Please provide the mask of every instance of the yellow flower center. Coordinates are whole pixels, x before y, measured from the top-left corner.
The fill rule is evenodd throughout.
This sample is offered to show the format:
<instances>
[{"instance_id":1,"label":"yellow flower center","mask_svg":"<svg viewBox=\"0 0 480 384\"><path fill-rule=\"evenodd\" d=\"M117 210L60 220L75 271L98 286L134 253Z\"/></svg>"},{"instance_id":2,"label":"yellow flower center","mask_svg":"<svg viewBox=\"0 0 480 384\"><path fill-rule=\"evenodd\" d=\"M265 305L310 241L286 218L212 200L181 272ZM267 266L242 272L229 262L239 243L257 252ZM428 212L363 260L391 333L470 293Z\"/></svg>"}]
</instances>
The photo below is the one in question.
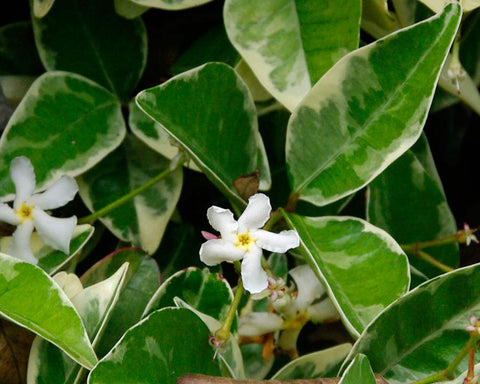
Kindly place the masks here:
<instances>
[{"instance_id":1,"label":"yellow flower center","mask_svg":"<svg viewBox=\"0 0 480 384\"><path fill-rule=\"evenodd\" d=\"M35 206L31 206L24 203L23 202L21 206L17 211L16 209L15 213L20 219L22 223L26 220L29 219L33 219L33 214L32 214L34 207Z\"/></svg>"},{"instance_id":2,"label":"yellow flower center","mask_svg":"<svg viewBox=\"0 0 480 384\"><path fill-rule=\"evenodd\" d=\"M235 244L236 247L242 247L247 251L249 251L250 244L254 241L248 232L243 234L237 235L237 240Z\"/></svg>"},{"instance_id":3,"label":"yellow flower center","mask_svg":"<svg viewBox=\"0 0 480 384\"><path fill-rule=\"evenodd\" d=\"M300 329L306 324L309 319L308 320L308 315L306 312L302 312L298 314L293 318L293 319L285 321L284 324L284 328L299 330Z\"/></svg>"}]
</instances>

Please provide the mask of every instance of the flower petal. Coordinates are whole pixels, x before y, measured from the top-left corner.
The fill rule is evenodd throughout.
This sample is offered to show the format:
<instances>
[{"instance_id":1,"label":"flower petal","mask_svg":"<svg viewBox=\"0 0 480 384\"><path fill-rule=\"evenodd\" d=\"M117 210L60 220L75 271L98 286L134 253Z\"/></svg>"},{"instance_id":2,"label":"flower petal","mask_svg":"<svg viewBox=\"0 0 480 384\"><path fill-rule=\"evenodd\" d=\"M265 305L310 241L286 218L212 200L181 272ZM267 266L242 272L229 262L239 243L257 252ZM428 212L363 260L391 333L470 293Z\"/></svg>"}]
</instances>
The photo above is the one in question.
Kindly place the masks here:
<instances>
[{"instance_id":1,"label":"flower petal","mask_svg":"<svg viewBox=\"0 0 480 384\"><path fill-rule=\"evenodd\" d=\"M245 253L244 248L236 247L233 243L223 240L225 239L212 239L202 244L199 252L200 258L202 262L209 266L216 265L224 261L235 261L240 260L244 257Z\"/></svg>"},{"instance_id":2,"label":"flower petal","mask_svg":"<svg viewBox=\"0 0 480 384\"><path fill-rule=\"evenodd\" d=\"M33 194L35 187L35 178L34 169L29 159L23 156L21 156L13 159L10 165L10 176L15 186L16 192L14 203L14 209L16 210L20 208L21 204L29 198Z\"/></svg>"},{"instance_id":3,"label":"flower petal","mask_svg":"<svg viewBox=\"0 0 480 384\"><path fill-rule=\"evenodd\" d=\"M53 209L63 206L73 199L78 190L78 186L75 180L69 176L63 176L58 180L46 191L40 194L33 195L27 202L44 210Z\"/></svg>"},{"instance_id":4,"label":"flower petal","mask_svg":"<svg viewBox=\"0 0 480 384\"><path fill-rule=\"evenodd\" d=\"M316 275L308 265L304 264L294 268L288 272L290 273L296 284L298 293L296 300L297 308L302 312L306 310L308 306L314 302L317 299L321 298L326 292Z\"/></svg>"},{"instance_id":5,"label":"flower petal","mask_svg":"<svg viewBox=\"0 0 480 384\"><path fill-rule=\"evenodd\" d=\"M290 249L298 247L300 240L298 234L295 230L291 230L283 231L279 233L275 233L263 230L257 230L250 234L256 239L257 245L266 250L273 252L283 253Z\"/></svg>"},{"instance_id":6,"label":"flower petal","mask_svg":"<svg viewBox=\"0 0 480 384\"><path fill-rule=\"evenodd\" d=\"M20 218L15 214L13 210L9 205L5 204L0 204L0 221L5 222L12 225L16 225L20 224Z\"/></svg>"},{"instance_id":7,"label":"flower petal","mask_svg":"<svg viewBox=\"0 0 480 384\"><path fill-rule=\"evenodd\" d=\"M260 292L267 288L268 284L268 277L266 273L261 266L261 262L262 250L257 246L253 244L250 247L250 251L246 253L242 262L241 269L241 274L243 283L246 290L253 294Z\"/></svg>"},{"instance_id":8,"label":"flower petal","mask_svg":"<svg viewBox=\"0 0 480 384\"><path fill-rule=\"evenodd\" d=\"M243 233L247 231L262 228L269 219L270 217L271 207L269 199L266 195L260 193L254 195L249 198L248 204L246 208L238 220L238 229L239 233Z\"/></svg>"},{"instance_id":9,"label":"flower petal","mask_svg":"<svg viewBox=\"0 0 480 384\"><path fill-rule=\"evenodd\" d=\"M307 309L308 316L311 321L315 323L336 321L340 319L339 313L332 302L329 298L326 298L320 302L310 306Z\"/></svg>"},{"instance_id":10,"label":"flower petal","mask_svg":"<svg viewBox=\"0 0 480 384\"><path fill-rule=\"evenodd\" d=\"M14 257L32 264L37 264L38 260L34 256L31 249L30 244L30 237L33 231L34 226L32 220L26 220L21 224L19 225L13 234L11 242L7 253Z\"/></svg>"},{"instance_id":11,"label":"flower petal","mask_svg":"<svg viewBox=\"0 0 480 384\"><path fill-rule=\"evenodd\" d=\"M207 211L207 217L210 224L213 228L219 232L224 240L230 241L234 242L234 234L236 233L238 226L237 222L234 219L233 213L228 209L224 209L216 206L211 206Z\"/></svg>"},{"instance_id":12,"label":"flower petal","mask_svg":"<svg viewBox=\"0 0 480 384\"><path fill-rule=\"evenodd\" d=\"M77 222L77 218L73 216L69 218L56 218L49 215L39 208L34 208L32 212L35 229L45 243L53 248L61 251L69 255L69 246L71 238Z\"/></svg>"},{"instance_id":13,"label":"flower petal","mask_svg":"<svg viewBox=\"0 0 480 384\"><path fill-rule=\"evenodd\" d=\"M240 317L239 320L238 331L239 335L243 336L250 337L260 336L265 334L274 332L282 329L283 321L282 317L276 314L267 312L249 312L248 314Z\"/></svg>"}]
</instances>

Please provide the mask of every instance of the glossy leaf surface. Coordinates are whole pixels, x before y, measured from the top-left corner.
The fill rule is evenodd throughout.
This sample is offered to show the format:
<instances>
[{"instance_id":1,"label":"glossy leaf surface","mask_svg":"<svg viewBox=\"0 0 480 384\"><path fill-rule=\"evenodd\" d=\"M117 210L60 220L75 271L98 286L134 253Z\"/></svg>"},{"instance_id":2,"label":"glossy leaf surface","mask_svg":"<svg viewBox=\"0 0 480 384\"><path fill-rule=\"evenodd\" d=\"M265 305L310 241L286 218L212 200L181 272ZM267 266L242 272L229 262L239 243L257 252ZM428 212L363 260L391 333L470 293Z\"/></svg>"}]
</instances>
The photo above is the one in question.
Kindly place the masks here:
<instances>
[{"instance_id":1,"label":"glossy leaf surface","mask_svg":"<svg viewBox=\"0 0 480 384\"><path fill-rule=\"evenodd\" d=\"M370 366L368 359L365 355L361 354L357 355L346 369L339 383L340 384L375 384L376 382L375 377Z\"/></svg>"},{"instance_id":2,"label":"glossy leaf surface","mask_svg":"<svg viewBox=\"0 0 480 384\"><path fill-rule=\"evenodd\" d=\"M286 155L289 179L292 190L300 195L300 199L322 206L342 198L362 188L415 143L421 133L433 96L438 77L459 24L461 9L459 5L449 4L442 13L413 26L399 31L355 51L341 59L321 78L290 117L287 134ZM400 54L403 60L398 60Z\"/></svg>"},{"instance_id":3,"label":"glossy leaf surface","mask_svg":"<svg viewBox=\"0 0 480 384\"><path fill-rule=\"evenodd\" d=\"M341 8L336 1L311 2L288 0L267 0L260 2L253 0L226 0L224 8L224 19L227 32L231 41L251 68L265 88L278 100L290 110L294 108L323 74L339 59L348 52L358 47L361 1L357 0L347 0Z\"/></svg>"},{"instance_id":4,"label":"glossy leaf surface","mask_svg":"<svg viewBox=\"0 0 480 384\"><path fill-rule=\"evenodd\" d=\"M304 355L292 361L281 368L273 377L274 379L283 380L308 379L313 379L321 377L327 377L336 376L338 369L353 346L347 342L324 350Z\"/></svg>"},{"instance_id":5,"label":"glossy leaf surface","mask_svg":"<svg viewBox=\"0 0 480 384\"><path fill-rule=\"evenodd\" d=\"M65 294L55 282L44 272L36 266L23 262L4 254L0 254L0 312L1 316L28 329L59 347L73 359L87 368L91 368L96 362L96 357L91 345L86 331L80 317Z\"/></svg>"},{"instance_id":6,"label":"glossy leaf surface","mask_svg":"<svg viewBox=\"0 0 480 384\"><path fill-rule=\"evenodd\" d=\"M168 169L170 162L146 146L133 135L129 135L119 148L110 154L97 165L79 178L80 195L87 206L93 212L97 211L145 184L153 178ZM175 208L180 195L182 184L182 170L178 169L150 187L100 219L118 238L146 250L148 253L152 253L158 248L167 224Z\"/></svg>"},{"instance_id":7,"label":"glossy leaf surface","mask_svg":"<svg viewBox=\"0 0 480 384\"><path fill-rule=\"evenodd\" d=\"M126 20L115 13L113 1L77 0L57 0L48 14L42 18L32 17L37 47L43 64L49 70L59 70L72 72L80 74L102 85L114 93L122 100L128 100L142 73L145 65L147 48L146 31L141 19Z\"/></svg>"},{"instance_id":8,"label":"glossy leaf surface","mask_svg":"<svg viewBox=\"0 0 480 384\"><path fill-rule=\"evenodd\" d=\"M140 108L164 128L181 145L196 164L215 185L229 198L241 206L245 204L239 197L233 187L234 180L243 175L251 173L257 169L267 170L267 158L263 155L265 150L258 130L255 107L247 88L232 68L220 63L210 63L177 76L159 86L145 90L137 95L136 101ZM264 174L262 178L270 178L269 174Z\"/></svg>"},{"instance_id":9,"label":"glossy leaf surface","mask_svg":"<svg viewBox=\"0 0 480 384\"><path fill-rule=\"evenodd\" d=\"M369 184L368 203L368 221L385 230L401 244L409 244L420 241L424 241L446 237L455 234L457 230L455 219L448 205L426 138L422 136L416 144ZM458 244L446 244L424 249L439 261L456 268L459 263ZM438 275L441 271L411 255L410 260L411 264L421 271L429 276Z\"/></svg>"},{"instance_id":10,"label":"glossy leaf surface","mask_svg":"<svg viewBox=\"0 0 480 384\"><path fill-rule=\"evenodd\" d=\"M145 311L144 316L158 309L174 305L174 298L178 297L200 312L208 315L222 322L230 307L233 297L231 290L227 282L217 274L211 273L206 269L188 268L173 275L163 283L159 289L153 296L147 306Z\"/></svg>"},{"instance_id":11,"label":"glossy leaf surface","mask_svg":"<svg viewBox=\"0 0 480 384\"><path fill-rule=\"evenodd\" d=\"M298 231L301 239L301 249L311 267L326 289L332 301L337 308L347 329L354 335L358 337L368 323L391 303L403 294L408 291L410 279L408 260L398 244L384 231L360 219L349 217L328 217L310 218L290 214L286 216L290 226Z\"/></svg>"},{"instance_id":12,"label":"glossy leaf surface","mask_svg":"<svg viewBox=\"0 0 480 384\"><path fill-rule=\"evenodd\" d=\"M108 353L113 346L122 336L126 331L140 320L143 312L148 302L159 286L160 274L157 265L154 260L139 249L131 248L125 248L116 251L98 262L87 271L81 278L82 283L87 287L100 282L110 277L123 263L128 262L129 266L123 289L110 317L109 321L104 330L103 335L96 348L97 356L102 357Z\"/></svg>"},{"instance_id":13,"label":"glossy leaf surface","mask_svg":"<svg viewBox=\"0 0 480 384\"><path fill-rule=\"evenodd\" d=\"M442 275L427 282L408 293L390 306L368 326L353 348L347 363L359 352L367 355L374 371L381 374L392 384L413 382L438 372L445 368L457 355L464 346L469 336L465 328L472 314L478 315L480 308L480 265L476 264ZM460 374L467 366L467 361L463 361L455 374Z\"/></svg>"},{"instance_id":14,"label":"glossy leaf surface","mask_svg":"<svg viewBox=\"0 0 480 384\"><path fill-rule=\"evenodd\" d=\"M119 297L125 278L129 263L125 263L116 273L109 278L103 281L82 290L75 295L71 300L84 322L88 334L94 346L96 346L101 338L105 326ZM29 361L28 374L29 383L42 383L59 384L76 383L80 382L85 373L78 365L64 354L55 346L38 337L33 342Z\"/></svg>"},{"instance_id":15,"label":"glossy leaf surface","mask_svg":"<svg viewBox=\"0 0 480 384\"><path fill-rule=\"evenodd\" d=\"M49 72L39 77L31 87L11 118L0 140L0 195L4 200L13 199L14 186L9 177L10 162L17 156L27 156L31 161L35 170L37 190L46 189L63 175L77 176L97 163L122 142L125 134L125 126L118 100L106 90L84 77L64 72Z\"/></svg>"},{"instance_id":16,"label":"glossy leaf surface","mask_svg":"<svg viewBox=\"0 0 480 384\"><path fill-rule=\"evenodd\" d=\"M179 376L185 373L199 373L216 376L221 376L219 365L211 360L214 352L209 343L209 330L197 316L187 309L166 308L152 314L144 320L131 328L109 354L98 363L89 376L88 384L109 384L117 382L174 384Z\"/></svg>"}]
</instances>

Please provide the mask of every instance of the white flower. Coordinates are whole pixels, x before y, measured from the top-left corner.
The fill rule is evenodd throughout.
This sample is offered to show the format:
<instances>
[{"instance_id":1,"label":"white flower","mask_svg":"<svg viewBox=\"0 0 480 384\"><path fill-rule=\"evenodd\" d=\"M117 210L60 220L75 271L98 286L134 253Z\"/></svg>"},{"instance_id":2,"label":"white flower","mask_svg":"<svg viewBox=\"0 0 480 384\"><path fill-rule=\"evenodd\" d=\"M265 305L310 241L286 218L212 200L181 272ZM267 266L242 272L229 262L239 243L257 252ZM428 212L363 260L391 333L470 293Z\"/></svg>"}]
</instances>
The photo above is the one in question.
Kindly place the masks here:
<instances>
[{"instance_id":1,"label":"white flower","mask_svg":"<svg viewBox=\"0 0 480 384\"><path fill-rule=\"evenodd\" d=\"M296 343L301 330L305 324L309 321L316 323L327 322L338 320L339 316L337 311L320 282L308 265L301 265L293 269L289 272L295 282L297 291L295 296L288 292L282 297L272 302L272 304L277 313L257 312L251 312L239 318L239 335L250 337L260 336L264 334L278 331L282 331L277 343L279 347L295 356L296 350Z\"/></svg>"},{"instance_id":2,"label":"white flower","mask_svg":"<svg viewBox=\"0 0 480 384\"><path fill-rule=\"evenodd\" d=\"M274 252L285 252L289 249L299 247L299 236L295 230L284 231L278 234L266 231L261 229L269 219L271 210L269 199L265 194L256 194L249 198L248 205L238 221L234 220L233 214L230 210L212 206L207 210L207 217L211 226L221 234L221 238L208 240L200 248L200 258L207 266L216 265L223 261L235 261L242 260L241 271L242 279L245 289L251 293L259 293L268 286L267 275L261 265L262 248Z\"/></svg>"},{"instance_id":3,"label":"white flower","mask_svg":"<svg viewBox=\"0 0 480 384\"><path fill-rule=\"evenodd\" d=\"M74 179L68 176L64 176L43 193L33 194L35 187L35 176L33 167L29 159L22 156L13 159L10 166L10 175L16 190L16 194L13 204L13 208L6 204L0 204L0 220L17 227L13 234L11 243L7 253L22 260L35 264L39 261L34 256L30 247L30 237L34 228L45 243L53 248L68 254L70 241L78 219L74 216L69 218L56 218L51 216L44 211L61 207L73 199L79 188Z\"/></svg>"}]
</instances>

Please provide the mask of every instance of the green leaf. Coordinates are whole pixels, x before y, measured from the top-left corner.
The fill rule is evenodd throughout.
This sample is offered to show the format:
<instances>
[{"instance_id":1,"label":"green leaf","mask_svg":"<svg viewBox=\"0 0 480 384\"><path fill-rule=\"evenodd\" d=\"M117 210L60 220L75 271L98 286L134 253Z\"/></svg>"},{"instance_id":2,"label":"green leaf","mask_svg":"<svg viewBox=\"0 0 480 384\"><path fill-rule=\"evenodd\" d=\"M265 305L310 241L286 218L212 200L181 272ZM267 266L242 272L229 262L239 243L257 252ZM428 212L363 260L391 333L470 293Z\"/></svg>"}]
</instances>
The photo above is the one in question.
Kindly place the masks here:
<instances>
[{"instance_id":1,"label":"green leaf","mask_svg":"<svg viewBox=\"0 0 480 384\"><path fill-rule=\"evenodd\" d=\"M143 316L146 316L155 310L167 307L174 306L174 298L178 297L197 310L218 320L223 321L227 314L233 300L233 295L229 286L225 279L215 273L211 273L206 269L200 269L192 267L174 274L161 285L157 292L153 295L146 308Z\"/></svg>"},{"instance_id":2,"label":"green leaf","mask_svg":"<svg viewBox=\"0 0 480 384\"><path fill-rule=\"evenodd\" d=\"M79 252L92 236L94 231L93 227L89 225L80 225L75 228L70 243L70 251L68 255L45 244L37 232L34 232L31 237L30 244L33 254L38 260L37 266L41 268L49 274L52 275L62 268L66 264ZM0 252L7 252L11 241L11 237L0 237Z\"/></svg>"},{"instance_id":3,"label":"green leaf","mask_svg":"<svg viewBox=\"0 0 480 384\"><path fill-rule=\"evenodd\" d=\"M358 47L361 6L361 0L347 0L340 8L337 1L308 2L289 0L265 0L260 2L253 0L226 0L224 8L224 20L228 36L232 43L255 73L262 84L273 96L290 110L293 110L300 101L317 81L337 60L350 51Z\"/></svg>"},{"instance_id":4,"label":"green leaf","mask_svg":"<svg viewBox=\"0 0 480 384\"><path fill-rule=\"evenodd\" d=\"M149 9L148 7L145 7L132 2L131 0L114 0L114 4L115 12L119 15L125 18L129 19L133 19L141 15Z\"/></svg>"},{"instance_id":5,"label":"green leaf","mask_svg":"<svg viewBox=\"0 0 480 384\"><path fill-rule=\"evenodd\" d=\"M153 313L147 318L130 329L127 332L117 345L91 371L88 382L90 384L108 384L121 382L174 384L177 378L184 373L200 373L219 377L221 373L218 364L212 363L214 351L209 344L209 330L199 318L188 309L166 308Z\"/></svg>"},{"instance_id":6,"label":"green leaf","mask_svg":"<svg viewBox=\"0 0 480 384\"><path fill-rule=\"evenodd\" d=\"M130 0L133 2L140 5L145 6L162 9L169 10L180 10L199 6L207 3L213 0Z\"/></svg>"},{"instance_id":7,"label":"green leaf","mask_svg":"<svg viewBox=\"0 0 480 384\"><path fill-rule=\"evenodd\" d=\"M231 335L231 336L222 348L221 353L218 354L218 358L222 365L221 365L223 376L231 377L237 379L241 379L245 378L245 373L241 351L237 342L237 338ZM199 317L209 329L211 335L221 328L222 323L214 318L197 310L184 301L177 297L173 300L177 307L189 309Z\"/></svg>"},{"instance_id":8,"label":"green leaf","mask_svg":"<svg viewBox=\"0 0 480 384\"><path fill-rule=\"evenodd\" d=\"M275 361L273 353L267 361L263 358L263 350L264 344L251 343L249 344L244 344L240 346L241 353L245 368L245 374L246 378L256 380L261 380L265 378L270 371Z\"/></svg>"},{"instance_id":9,"label":"green leaf","mask_svg":"<svg viewBox=\"0 0 480 384\"><path fill-rule=\"evenodd\" d=\"M419 286L392 304L368 326L353 348L344 366L359 352L367 355L374 371L381 374L392 384L409 383L419 380L445 369L448 365L463 348L469 337L466 327L472 314L480 315L480 265L476 264L437 277ZM454 374L459 375L468 366L465 360Z\"/></svg>"},{"instance_id":10,"label":"green leaf","mask_svg":"<svg viewBox=\"0 0 480 384\"><path fill-rule=\"evenodd\" d=\"M139 249L129 248L126 248L116 251L98 262L87 271L81 278L82 283L87 287L100 282L113 275L116 270L125 262L129 262L129 267L124 287L116 304L100 341L96 348L98 356L102 357L107 354L114 345L128 329L140 320L143 312L148 302L159 286L160 275L157 264L154 260Z\"/></svg>"},{"instance_id":11,"label":"green leaf","mask_svg":"<svg viewBox=\"0 0 480 384\"><path fill-rule=\"evenodd\" d=\"M53 5L55 0L33 0L33 15L38 18L42 18L43 17L47 14Z\"/></svg>"},{"instance_id":12,"label":"green leaf","mask_svg":"<svg viewBox=\"0 0 480 384\"><path fill-rule=\"evenodd\" d=\"M133 99L129 104L129 115L128 124L133 134L141 140L148 146L166 158L172 160L179 152L179 147L168 133L163 129L161 125L157 123L143 112L136 104ZM183 164L190 169L201 172L197 165L193 161L189 161Z\"/></svg>"},{"instance_id":13,"label":"green leaf","mask_svg":"<svg viewBox=\"0 0 480 384\"><path fill-rule=\"evenodd\" d=\"M400 28L396 15L388 9L388 0L362 0L362 13L361 26L363 30L372 36L377 39L385 36ZM409 25L408 23L403 25Z\"/></svg>"},{"instance_id":14,"label":"green leaf","mask_svg":"<svg viewBox=\"0 0 480 384\"><path fill-rule=\"evenodd\" d=\"M11 75L30 75L32 76L41 74L44 70L37 53L34 40L32 27L30 22L19 22L6 25L0 28L0 76Z\"/></svg>"},{"instance_id":15,"label":"green leaf","mask_svg":"<svg viewBox=\"0 0 480 384\"><path fill-rule=\"evenodd\" d=\"M119 297L126 275L128 268L128 263L125 263L116 273L109 278L103 281L84 289L70 299L83 320L88 333L93 345L96 346L101 338L105 326ZM85 374L84 370L59 350L58 348L41 338L37 337L33 342L30 354L28 369L28 374L29 382L36 383L64 384L80 382Z\"/></svg>"},{"instance_id":16,"label":"green leaf","mask_svg":"<svg viewBox=\"0 0 480 384\"><path fill-rule=\"evenodd\" d=\"M46 189L62 175L77 176L97 163L122 142L125 134L125 128L119 102L105 89L78 75L61 72L51 72L43 75L35 81L11 118L0 140L0 196L6 200L13 199L14 186L9 177L9 166L12 159L18 156L27 156L31 161L35 170L37 190Z\"/></svg>"},{"instance_id":17,"label":"green leaf","mask_svg":"<svg viewBox=\"0 0 480 384\"><path fill-rule=\"evenodd\" d=\"M113 1L79 0L57 0L47 15L41 19L32 17L36 43L41 60L47 70L62 70L80 74L106 87L124 101L129 99L140 78L146 63L147 47L147 40L145 27L141 19L128 20L116 14L114 10Z\"/></svg>"},{"instance_id":18,"label":"green leaf","mask_svg":"<svg viewBox=\"0 0 480 384\"><path fill-rule=\"evenodd\" d=\"M445 0L419 0L435 12L438 13L442 9L445 4ZM480 7L480 0L461 0L460 2L463 8L464 12L468 12Z\"/></svg>"},{"instance_id":19,"label":"green leaf","mask_svg":"<svg viewBox=\"0 0 480 384\"><path fill-rule=\"evenodd\" d=\"M279 370L272 378L279 380L313 379L321 377L328 377L335 376L338 371L338 369L353 346L349 343L345 343L324 350L304 355L292 361Z\"/></svg>"},{"instance_id":20,"label":"green leaf","mask_svg":"<svg viewBox=\"0 0 480 384\"><path fill-rule=\"evenodd\" d=\"M222 63L210 63L179 75L156 87L145 90L137 95L136 102L143 111L158 123L179 143L212 183L232 201L241 206L246 205L233 188L234 180L257 169L268 170L264 147L258 130L255 107L247 88L233 69ZM262 180L271 178L263 172ZM259 160L259 156L263 158L263 166ZM269 183L263 187L268 188Z\"/></svg>"},{"instance_id":21,"label":"green leaf","mask_svg":"<svg viewBox=\"0 0 480 384\"><path fill-rule=\"evenodd\" d=\"M368 221L385 230L401 244L407 244L441 238L453 235L457 230L455 218L450 210L425 136L422 136L416 144L369 184L368 203ZM424 249L439 261L456 268L459 263L459 252L457 244L446 244L439 246ZM411 264L421 271L429 276L437 276L441 271L424 262L420 261L418 257L411 255L410 260Z\"/></svg>"},{"instance_id":22,"label":"green leaf","mask_svg":"<svg viewBox=\"0 0 480 384\"><path fill-rule=\"evenodd\" d=\"M398 244L384 231L360 219L351 217L330 217L310 218L284 213L289 225L298 231L301 239L301 249L305 256L307 261L322 283L339 312L345 325L354 337L358 337L368 323L391 303L403 294L408 291L410 279L408 260Z\"/></svg>"},{"instance_id":23,"label":"green leaf","mask_svg":"<svg viewBox=\"0 0 480 384\"><path fill-rule=\"evenodd\" d=\"M203 35L193 42L184 53L181 54L175 62L171 69L172 74L176 75L194 68L209 62L222 62L233 67L239 62L240 56L230 42L227 37L224 25L222 24L210 29Z\"/></svg>"},{"instance_id":24,"label":"green leaf","mask_svg":"<svg viewBox=\"0 0 480 384\"><path fill-rule=\"evenodd\" d=\"M448 92L448 94L444 96L436 94L431 108L436 111L442 108L450 106L459 100L467 105L478 114L480 115L480 94L478 90L477 85L467 72L464 72L463 75L456 78L449 75L451 55L449 55L441 73L441 76L439 80L439 85L443 90Z\"/></svg>"},{"instance_id":25,"label":"green leaf","mask_svg":"<svg viewBox=\"0 0 480 384\"><path fill-rule=\"evenodd\" d=\"M373 373L367 357L361 354L358 354L349 365L346 369L339 383L340 384L375 384L376 382L375 377Z\"/></svg>"},{"instance_id":26,"label":"green leaf","mask_svg":"<svg viewBox=\"0 0 480 384\"><path fill-rule=\"evenodd\" d=\"M1 316L19 325L28 329L59 347L73 359L80 364L89 369L93 367L97 360L82 321L68 298L56 283L41 269L28 263L23 262L4 254L0 254L0 312Z\"/></svg>"},{"instance_id":27,"label":"green leaf","mask_svg":"<svg viewBox=\"0 0 480 384\"><path fill-rule=\"evenodd\" d=\"M318 82L291 116L288 126L286 152L289 180L293 191L300 194L300 199L322 206L342 198L362 188L415 143L421 133L433 95L439 74L459 24L462 8L457 4L449 4L442 13L413 26L399 31L353 52L342 59Z\"/></svg>"},{"instance_id":28,"label":"green leaf","mask_svg":"<svg viewBox=\"0 0 480 384\"><path fill-rule=\"evenodd\" d=\"M172 220L168 225L163 239L158 250L153 256L158 263L161 272L162 280L165 281L176 272L191 266L202 267L206 266L201 262L198 254L201 244L199 237L194 227L187 223L177 223Z\"/></svg>"},{"instance_id":29,"label":"green leaf","mask_svg":"<svg viewBox=\"0 0 480 384\"><path fill-rule=\"evenodd\" d=\"M90 210L94 212L110 204L145 184L160 173L168 170L170 162L156 152L150 149L133 135L128 135L120 147L109 155L89 171L78 178L80 196ZM161 180L100 219L105 226L123 241L131 243L144 249L151 254L158 248L167 224L177 204L181 191L183 179L181 169L177 169Z\"/></svg>"}]
</instances>

